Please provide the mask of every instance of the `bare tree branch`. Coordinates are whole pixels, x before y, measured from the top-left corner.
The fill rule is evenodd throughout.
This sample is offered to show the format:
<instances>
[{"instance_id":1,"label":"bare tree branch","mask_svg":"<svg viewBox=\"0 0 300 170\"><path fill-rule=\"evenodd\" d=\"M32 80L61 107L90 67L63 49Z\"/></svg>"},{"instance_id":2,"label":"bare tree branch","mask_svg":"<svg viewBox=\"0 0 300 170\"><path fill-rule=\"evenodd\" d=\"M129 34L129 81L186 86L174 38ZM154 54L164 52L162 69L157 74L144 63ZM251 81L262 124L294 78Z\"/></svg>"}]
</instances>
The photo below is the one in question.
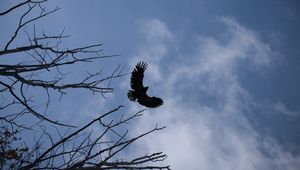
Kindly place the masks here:
<instances>
[{"instance_id":1,"label":"bare tree branch","mask_svg":"<svg viewBox=\"0 0 300 170\"><path fill-rule=\"evenodd\" d=\"M13 49L11 49L0 51L0 55L10 54L11 53L15 53L27 51L41 47L41 45L32 45L28 46L20 47Z\"/></svg>"},{"instance_id":2,"label":"bare tree branch","mask_svg":"<svg viewBox=\"0 0 300 170\"><path fill-rule=\"evenodd\" d=\"M25 1L17 5L16 5L5 11L0 13L0 17L2 15L4 15L22 6L27 4L32 0L29 0Z\"/></svg>"}]
</instances>

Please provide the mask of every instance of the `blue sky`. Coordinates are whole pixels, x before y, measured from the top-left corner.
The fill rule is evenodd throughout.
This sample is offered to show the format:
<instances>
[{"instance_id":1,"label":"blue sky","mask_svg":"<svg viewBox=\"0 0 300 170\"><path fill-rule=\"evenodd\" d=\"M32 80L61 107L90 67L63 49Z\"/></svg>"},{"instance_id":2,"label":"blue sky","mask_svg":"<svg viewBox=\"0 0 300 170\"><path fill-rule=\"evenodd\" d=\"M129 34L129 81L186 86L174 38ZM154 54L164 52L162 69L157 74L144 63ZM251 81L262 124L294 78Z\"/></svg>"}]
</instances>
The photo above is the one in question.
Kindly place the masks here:
<instances>
[{"instance_id":1,"label":"blue sky","mask_svg":"<svg viewBox=\"0 0 300 170\"><path fill-rule=\"evenodd\" d=\"M65 41L67 47L103 42L104 54L123 54L119 57L94 63L88 68L80 65L73 70L81 76L82 69L90 69L104 68L109 73L119 64L126 65L129 73L137 61L146 61L149 65L144 82L150 86L149 94L163 97L165 103L162 107L145 111L144 117L133 125L131 136L153 127L156 123L167 126L166 130L145 138L136 145L132 152L138 153L163 151L169 156L167 161L175 169L242 169L246 170L259 169L298 169L300 165L300 99L300 60L299 56L300 38L300 3L295 0L257 0L247 1L229 0L225 1L217 0L202 0L174 1L166 0L140 1L136 0L122 1L113 0L109 1L55 1L49 2L49 8L59 6L61 10L40 22L38 26L49 32L59 32L66 27L66 34L73 36ZM113 82L115 93L108 95L108 101L98 96L79 92L65 97L63 101L52 108L62 114L55 115L67 120L74 114L79 115L71 121L79 124L95 116L89 113L99 113L119 104L125 105L128 112L134 112L144 108L128 100L126 94L129 87L129 77L124 77ZM2 30L0 36L5 37L14 21L11 16ZM6 0L3 7L10 6Z\"/></svg>"}]
</instances>

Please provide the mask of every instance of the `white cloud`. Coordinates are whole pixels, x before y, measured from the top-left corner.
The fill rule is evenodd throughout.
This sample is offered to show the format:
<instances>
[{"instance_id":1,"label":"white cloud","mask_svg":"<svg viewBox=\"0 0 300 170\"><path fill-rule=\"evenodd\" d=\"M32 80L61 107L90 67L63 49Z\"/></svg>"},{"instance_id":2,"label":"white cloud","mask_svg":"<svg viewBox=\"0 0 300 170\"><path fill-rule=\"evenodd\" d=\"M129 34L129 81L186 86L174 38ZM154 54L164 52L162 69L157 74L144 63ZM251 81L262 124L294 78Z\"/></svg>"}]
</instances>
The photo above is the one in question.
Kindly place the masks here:
<instances>
[{"instance_id":1,"label":"white cloud","mask_svg":"<svg viewBox=\"0 0 300 170\"><path fill-rule=\"evenodd\" d=\"M279 102L278 102L273 105L273 109L274 109L279 112L287 115L299 115L299 113L294 111L289 110L283 103Z\"/></svg>"},{"instance_id":2,"label":"white cloud","mask_svg":"<svg viewBox=\"0 0 300 170\"><path fill-rule=\"evenodd\" d=\"M156 19L143 22L143 28L146 39L146 46L142 46L138 54L145 54L150 68L146 73L146 78L156 81L160 86L159 96L163 96L165 104L157 109L147 111L144 116L136 125L133 134L148 130L156 124L167 125L167 129L156 134L141 140L135 152L144 153L146 148L149 152L164 151L168 156L168 161L174 169L187 169L191 170L202 169L241 169L245 170L264 169L296 169L300 162L300 157L293 157L290 153L282 151L276 142L259 135L251 126L243 112L243 108L253 101L251 97L238 81L239 71L238 69L241 62L247 62L257 70L271 65L276 55L267 44L260 40L254 32L242 26L231 18L222 18L220 19L227 29L228 39L224 42L208 37L198 37L198 42L195 46L196 52L186 60L169 63L169 68L177 68L161 71L162 60L177 60L173 58L168 58L168 45L175 37L163 22ZM136 103L132 103L132 111L137 109ZM131 62L133 66L138 58L134 57ZM207 104L208 100L213 100L213 104ZM154 58L150 55L155 54Z\"/></svg>"},{"instance_id":3,"label":"white cloud","mask_svg":"<svg viewBox=\"0 0 300 170\"><path fill-rule=\"evenodd\" d=\"M261 107L262 109L262 107L266 109L269 109L270 111L274 111L284 115L287 116L300 116L300 112L298 111L294 111L289 109L286 105L279 101L278 101L275 103L266 102L262 104L256 104L256 107Z\"/></svg>"},{"instance_id":4,"label":"white cloud","mask_svg":"<svg viewBox=\"0 0 300 170\"><path fill-rule=\"evenodd\" d=\"M244 27L241 26L231 18L224 17L220 19L226 24L227 28L228 26L228 30L233 36L233 37L228 45L229 45L230 49L235 49L236 55L240 55L240 57L251 57L250 62L254 62L254 66L268 66L275 60L274 56L278 57L278 54L277 54L273 51L272 50L268 44L266 44L259 39L258 35ZM247 55L244 54L246 53Z\"/></svg>"},{"instance_id":5,"label":"white cloud","mask_svg":"<svg viewBox=\"0 0 300 170\"><path fill-rule=\"evenodd\" d=\"M172 34L167 27L165 23L157 19L153 19L151 20L145 20L141 21L141 31L145 36L147 41L151 43L163 42L172 38Z\"/></svg>"},{"instance_id":6,"label":"white cloud","mask_svg":"<svg viewBox=\"0 0 300 170\"><path fill-rule=\"evenodd\" d=\"M169 42L173 37L172 33L168 30L164 22L161 21L157 19L152 19L154 20L144 20L140 22L141 27L140 31L145 38L145 44L141 45L139 50L135 57L133 57L130 63L131 66L133 66L139 61L145 61L148 63L149 67L148 72L149 70L149 77L154 81L161 81L161 76L159 64L160 60L166 55L168 51L167 42Z\"/></svg>"}]
</instances>

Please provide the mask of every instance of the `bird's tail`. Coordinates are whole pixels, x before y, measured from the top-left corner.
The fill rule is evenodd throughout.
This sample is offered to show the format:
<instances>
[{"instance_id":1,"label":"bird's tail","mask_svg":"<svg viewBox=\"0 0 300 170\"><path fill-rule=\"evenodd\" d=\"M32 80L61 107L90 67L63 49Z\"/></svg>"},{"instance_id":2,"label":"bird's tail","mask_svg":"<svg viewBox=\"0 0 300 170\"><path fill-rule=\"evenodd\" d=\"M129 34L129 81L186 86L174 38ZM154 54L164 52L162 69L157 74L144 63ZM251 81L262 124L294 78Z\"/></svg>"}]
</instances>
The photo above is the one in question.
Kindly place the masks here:
<instances>
[{"instance_id":1,"label":"bird's tail","mask_svg":"<svg viewBox=\"0 0 300 170\"><path fill-rule=\"evenodd\" d=\"M137 97L134 95L134 91L133 90L129 90L127 94L127 95L129 99L129 100L134 101L136 101Z\"/></svg>"}]
</instances>

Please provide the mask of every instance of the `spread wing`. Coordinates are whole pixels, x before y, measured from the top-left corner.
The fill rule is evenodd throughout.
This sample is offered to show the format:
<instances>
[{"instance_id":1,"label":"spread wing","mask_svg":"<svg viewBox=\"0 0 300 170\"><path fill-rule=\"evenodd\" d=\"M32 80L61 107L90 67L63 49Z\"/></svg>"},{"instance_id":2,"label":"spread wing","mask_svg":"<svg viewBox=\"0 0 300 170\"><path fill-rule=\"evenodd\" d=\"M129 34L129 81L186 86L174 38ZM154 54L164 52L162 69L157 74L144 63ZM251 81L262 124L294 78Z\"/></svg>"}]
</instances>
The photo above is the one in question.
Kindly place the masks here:
<instances>
[{"instance_id":1,"label":"spread wing","mask_svg":"<svg viewBox=\"0 0 300 170\"><path fill-rule=\"evenodd\" d=\"M143 84L144 71L145 71L147 67L147 63L143 62L141 62L137 63L137 64L132 72L131 79L131 88L135 90L138 90L143 88L144 87Z\"/></svg>"},{"instance_id":2,"label":"spread wing","mask_svg":"<svg viewBox=\"0 0 300 170\"><path fill-rule=\"evenodd\" d=\"M143 83L144 73L147 68L147 63L143 62L138 62L131 74L131 83L130 81L131 88L134 90L129 90L128 95L129 99L133 101L137 100L138 103L149 108L155 108L160 106L163 104L163 100L161 98L155 97L149 97L146 93L148 87L144 87Z\"/></svg>"},{"instance_id":3,"label":"spread wing","mask_svg":"<svg viewBox=\"0 0 300 170\"><path fill-rule=\"evenodd\" d=\"M144 95L138 99L138 101L140 104L150 108L155 108L161 106L163 104L163 100L161 98L155 97L150 97L146 95Z\"/></svg>"}]
</instances>

